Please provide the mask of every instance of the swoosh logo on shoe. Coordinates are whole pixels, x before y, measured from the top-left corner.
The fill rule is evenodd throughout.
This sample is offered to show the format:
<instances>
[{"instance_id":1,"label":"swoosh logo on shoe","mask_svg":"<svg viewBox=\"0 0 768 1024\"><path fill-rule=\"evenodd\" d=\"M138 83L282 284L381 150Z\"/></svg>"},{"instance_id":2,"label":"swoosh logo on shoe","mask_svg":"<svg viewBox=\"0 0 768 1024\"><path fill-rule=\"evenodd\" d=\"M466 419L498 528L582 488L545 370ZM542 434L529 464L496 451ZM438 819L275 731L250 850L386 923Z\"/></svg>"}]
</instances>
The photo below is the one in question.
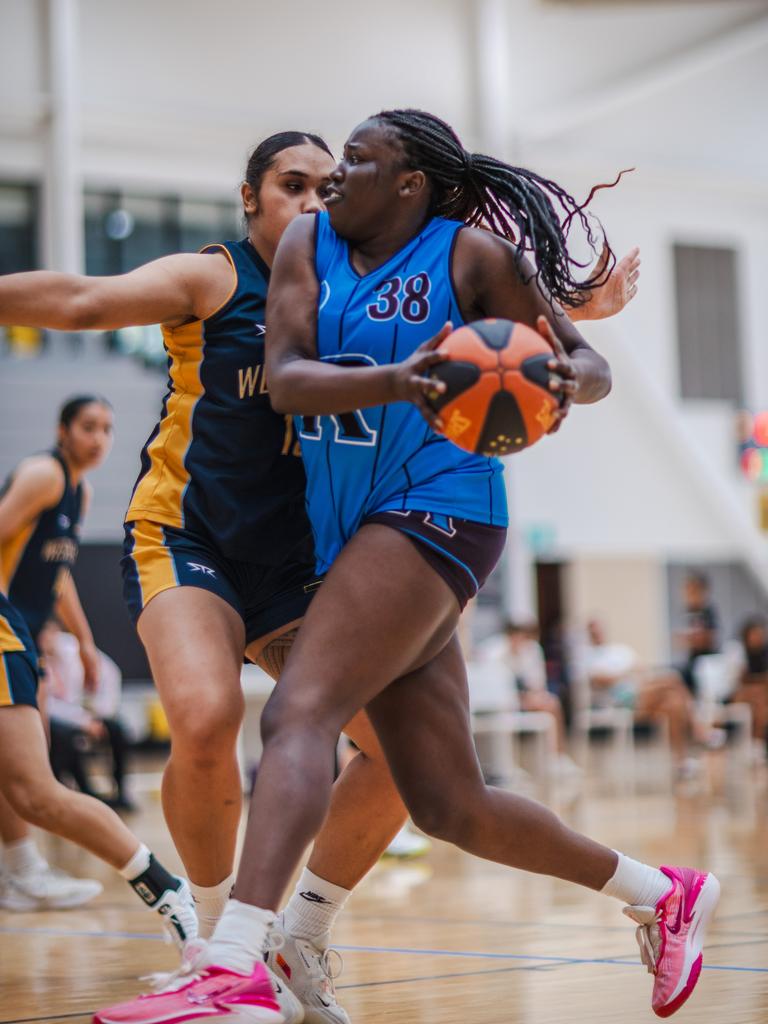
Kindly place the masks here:
<instances>
[{"instance_id":1,"label":"swoosh logo on shoe","mask_svg":"<svg viewBox=\"0 0 768 1024\"><path fill-rule=\"evenodd\" d=\"M667 930L671 933L675 935L679 934L683 921L683 907L684 901L681 893L678 903L676 919L674 925L671 923L667 924Z\"/></svg>"}]
</instances>

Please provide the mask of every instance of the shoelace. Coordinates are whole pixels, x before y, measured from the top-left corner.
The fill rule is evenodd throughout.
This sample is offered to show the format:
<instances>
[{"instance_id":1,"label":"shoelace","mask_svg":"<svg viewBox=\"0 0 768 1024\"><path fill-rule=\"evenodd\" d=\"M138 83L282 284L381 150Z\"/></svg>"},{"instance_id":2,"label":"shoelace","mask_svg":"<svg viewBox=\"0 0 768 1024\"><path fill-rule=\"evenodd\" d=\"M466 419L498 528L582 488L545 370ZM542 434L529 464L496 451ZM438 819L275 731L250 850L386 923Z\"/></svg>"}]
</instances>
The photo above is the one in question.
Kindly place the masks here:
<instances>
[{"instance_id":1,"label":"shoelace","mask_svg":"<svg viewBox=\"0 0 768 1024\"><path fill-rule=\"evenodd\" d=\"M172 972L154 972L147 975L141 976L139 980L148 982L154 994L176 991L188 984L201 978L204 970L210 965L209 950L208 943L203 939L195 939L187 941L182 952L182 960L179 966Z\"/></svg>"},{"instance_id":2,"label":"shoelace","mask_svg":"<svg viewBox=\"0 0 768 1024\"><path fill-rule=\"evenodd\" d=\"M266 960L268 953L273 952L277 952L285 946L285 937L281 931L276 929L268 931L266 943L264 949L264 959Z\"/></svg>"},{"instance_id":3,"label":"shoelace","mask_svg":"<svg viewBox=\"0 0 768 1024\"><path fill-rule=\"evenodd\" d=\"M657 971L657 963L659 955L661 942L661 936L658 923L661 915L653 907L624 907L623 913L638 924L635 933L636 940L638 944L642 963L646 966L648 973L655 975Z\"/></svg>"}]
</instances>

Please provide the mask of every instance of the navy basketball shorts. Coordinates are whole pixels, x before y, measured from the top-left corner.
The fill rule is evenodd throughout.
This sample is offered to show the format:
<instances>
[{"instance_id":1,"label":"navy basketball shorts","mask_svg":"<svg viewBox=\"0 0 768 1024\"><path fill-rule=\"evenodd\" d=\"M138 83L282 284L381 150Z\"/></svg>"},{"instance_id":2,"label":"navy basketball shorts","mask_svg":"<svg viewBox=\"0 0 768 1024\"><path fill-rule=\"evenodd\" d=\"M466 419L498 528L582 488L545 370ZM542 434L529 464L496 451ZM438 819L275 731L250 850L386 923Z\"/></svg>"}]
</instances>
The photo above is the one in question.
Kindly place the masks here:
<instances>
[{"instance_id":1,"label":"navy basketball shorts","mask_svg":"<svg viewBox=\"0 0 768 1024\"><path fill-rule=\"evenodd\" d=\"M454 593L462 611L470 599L475 597L500 559L506 540L506 528L423 511L382 511L367 517L362 524L375 523L384 524L407 535L426 562L442 577Z\"/></svg>"},{"instance_id":2,"label":"navy basketball shorts","mask_svg":"<svg viewBox=\"0 0 768 1024\"><path fill-rule=\"evenodd\" d=\"M125 537L121 562L124 598L135 623L153 597L166 590L186 586L196 587L214 593L228 603L244 621L247 645L304 616L311 600L322 581L316 574L314 564L303 560L287 561L277 566L267 566L226 558L210 541L196 533L146 520L125 523Z\"/></svg>"},{"instance_id":3,"label":"navy basketball shorts","mask_svg":"<svg viewBox=\"0 0 768 1024\"><path fill-rule=\"evenodd\" d=\"M4 601L0 622L0 708L5 706L26 705L37 708L37 694L40 672L35 646L25 622L17 610Z\"/></svg>"}]
</instances>

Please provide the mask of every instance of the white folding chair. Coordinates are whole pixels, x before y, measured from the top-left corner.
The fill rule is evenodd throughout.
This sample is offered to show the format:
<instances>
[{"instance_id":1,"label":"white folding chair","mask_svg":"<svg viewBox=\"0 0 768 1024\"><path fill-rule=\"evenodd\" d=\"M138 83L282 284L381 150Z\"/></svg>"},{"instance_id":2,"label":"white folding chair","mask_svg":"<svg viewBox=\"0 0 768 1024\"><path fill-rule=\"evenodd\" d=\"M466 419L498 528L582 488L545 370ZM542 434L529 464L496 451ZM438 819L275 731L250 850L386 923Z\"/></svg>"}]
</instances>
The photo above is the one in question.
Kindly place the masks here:
<instances>
[{"instance_id":1,"label":"white folding chair","mask_svg":"<svg viewBox=\"0 0 768 1024\"><path fill-rule=\"evenodd\" d=\"M735 690L737 679L737 664L730 650L719 653L699 656L694 663L693 672L696 694L697 711L702 721L717 726L732 726L734 738L732 749L735 758L746 763L750 761L752 732L752 714L750 705L740 702L727 704L723 703Z\"/></svg>"},{"instance_id":2,"label":"white folding chair","mask_svg":"<svg viewBox=\"0 0 768 1024\"><path fill-rule=\"evenodd\" d=\"M521 735L531 735L534 740L534 775L537 781L543 783L550 777L557 750L556 722L553 716L543 712L520 712L516 690L501 660L485 663L471 662L467 666L473 734L481 749L487 751L487 756L481 758L485 772L509 785L524 776L515 756L517 747L516 738Z\"/></svg>"},{"instance_id":3,"label":"white folding chair","mask_svg":"<svg viewBox=\"0 0 768 1024\"><path fill-rule=\"evenodd\" d=\"M596 708L592 706L592 691L582 658L573 657L570 689L573 712L573 732L577 757L583 767L587 766L589 755L589 741L591 733L596 730L608 732L612 767L610 775L614 788L620 792L628 792L634 784L634 717L632 709L619 707Z\"/></svg>"}]
</instances>

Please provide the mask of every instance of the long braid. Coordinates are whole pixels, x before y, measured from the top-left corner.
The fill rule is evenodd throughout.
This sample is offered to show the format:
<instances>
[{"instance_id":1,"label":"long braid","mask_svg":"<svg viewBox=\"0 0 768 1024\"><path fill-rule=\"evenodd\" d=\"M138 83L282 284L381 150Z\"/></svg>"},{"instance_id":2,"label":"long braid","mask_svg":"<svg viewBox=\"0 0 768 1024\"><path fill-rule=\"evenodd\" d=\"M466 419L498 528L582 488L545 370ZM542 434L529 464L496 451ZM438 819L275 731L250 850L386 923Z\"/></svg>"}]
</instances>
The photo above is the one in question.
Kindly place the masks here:
<instances>
[{"instance_id":1,"label":"long braid","mask_svg":"<svg viewBox=\"0 0 768 1024\"><path fill-rule=\"evenodd\" d=\"M527 251L534 255L537 277L553 301L572 308L581 305L588 300L591 289L604 283L616 263L615 256L603 234L608 256L588 278L580 280L573 276L573 268L583 269L590 264L577 262L568 252L567 237L575 218L579 222L593 251L597 251L595 234L584 210L598 189L617 184L621 175L610 185L595 185L585 203L580 204L561 186L528 170L511 166L487 155L467 153L452 127L433 115L416 109L400 109L381 112L374 118L393 129L404 150L408 166L423 171L433 186L432 215L459 220L471 226L483 227L515 244L518 264ZM555 204L563 211L559 217Z\"/></svg>"}]
</instances>

